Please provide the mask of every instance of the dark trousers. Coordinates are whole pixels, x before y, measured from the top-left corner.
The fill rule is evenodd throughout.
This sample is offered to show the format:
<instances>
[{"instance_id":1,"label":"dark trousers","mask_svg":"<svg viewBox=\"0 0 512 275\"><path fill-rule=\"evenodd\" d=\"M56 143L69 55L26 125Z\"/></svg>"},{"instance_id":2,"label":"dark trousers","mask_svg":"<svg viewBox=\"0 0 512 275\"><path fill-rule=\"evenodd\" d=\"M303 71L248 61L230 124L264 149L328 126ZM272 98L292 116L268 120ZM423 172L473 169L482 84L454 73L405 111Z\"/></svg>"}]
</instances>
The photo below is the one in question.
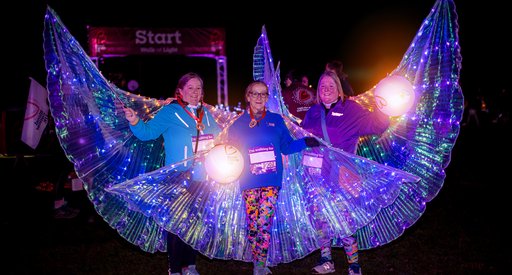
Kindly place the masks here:
<instances>
[{"instance_id":1,"label":"dark trousers","mask_svg":"<svg viewBox=\"0 0 512 275\"><path fill-rule=\"evenodd\" d=\"M194 249L184 242L177 236L169 232L167 234L167 241L168 263L170 273L182 273L182 268L191 265L195 265L196 253L197 253Z\"/></svg>"}]
</instances>

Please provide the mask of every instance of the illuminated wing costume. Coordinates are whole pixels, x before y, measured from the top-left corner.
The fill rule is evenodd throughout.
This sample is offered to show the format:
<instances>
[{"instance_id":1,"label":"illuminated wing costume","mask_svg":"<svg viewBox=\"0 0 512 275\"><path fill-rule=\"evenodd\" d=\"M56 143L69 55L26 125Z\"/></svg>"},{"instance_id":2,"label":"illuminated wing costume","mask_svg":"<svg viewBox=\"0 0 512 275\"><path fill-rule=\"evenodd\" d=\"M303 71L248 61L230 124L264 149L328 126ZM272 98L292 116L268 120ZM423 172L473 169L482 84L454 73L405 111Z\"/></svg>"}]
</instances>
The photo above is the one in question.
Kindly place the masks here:
<instances>
[{"instance_id":1,"label":"illuminated wing costume","mask_svg":"<svg viewBox=\"0 0 512 275\"><path fill-rule=\"evenodd\" d=\"M76 40L69 32L52 9L48 8L45 20L44 45L50 105L60 143L67 156L73 163L78 176L84 181L88 197L101 217L125 239L147 252L166 251L166 231L172 231L207 257L253 261L246 239L245 211L237 182L221 186L213 181L191 182L189 171L177 172L174 165L164 166L164 152L161 139L143 142L133 136L124 117L123 106L129 106L136 110L143 120L150 119L161 106L157 100L136 95L121 90L106 80ZM329 153L333 156L333 164L343 163L346 167L346 173L358 181L361 193L355 194L336 187L342 192L322 192L332 200L326 213L318 219L337 218L331 221L337 225L332 230L338 235L349 235L369 222L380 210L395 200L403 181L417 181L416 177L391 167L387 167L360 157L347 154L333 148ZM316 230L310 223L304 197L309 195L302 190L303 182L312 182L310 171L299 165L296 172L301 174L300 181L286 179L278 200L279 207L273 225L273 234L268 261L269 265L292 261L305 256L318 248ZM206 106L224 131L217 138L219 143L224 140L226 131L235 118L235 114ZM339 185L338 175L333 174L334 181L326 181L323 191L327 189L329 184ZM296 128L293 133L298 137L308 134Z\"/></svg>"},{"instance_id":2,"label":"illuminated wing costume","mask_svg":"<svg viewBox=\"0 0 512 275\"><path fill-rule=\"evenodd\" d=\"M44 45L50 105L60 143L67 156L73 163L78 175L84 182L88 197L101 217L125 239L147 252L166 251L166 231L173 232L204 255L214 258L253 261L247 244L244 206L237 181L223 186L211 180L191 183L189 171L179 172L174 169L176 164L164 166L164 152L161 139L150 141L141 141L134 137L124 116L123 105L135 109L143 120L149 120L161 106L157 100L136 95L121 90L106 80L76 40L69 32L52 9L48 8L45 20ZM334 148L324 147L306 150L310 153L326 153L331 161L326 162L324 172L333 171L325 176L325 180L316 193L305 192L304 185L317 184L318 171L302 164L303 154L292 154L295 176L285 175L272 230L272 242L269 251L268 266L289 262L307 255L318 248L316 232L308 217L309 213L304 203L305 196L318 197L320 202L325 204L325 211L319 214L318 219L328 219L333 226L333 234L340 236L350 235L371 221L380 210L395 201L403 183L418 181L417 177L394 168L382 165L358 156L348 154ZM224 131L217 137L218 143L225 140L227 130L236 117L234 113L206 106ZM291 128L296 138L309 134L299 128ZM339 184L354 184L353 188L338 188ZM196 156L198 161L204 156Z\"/></svg>"},{"instance_id":3,"label":"illuminated wing costume","mask_svg":"<svg viewBox=\"0 0 512 275\"><path fill-rule=\"evenodd\" d=\"M372 221L355 233L361 249L368 249L385 244L399 237L406 229L416 222L425 211L426 203L432 200L442 187L445 177L445 168L449 165L451 152L458 135L463 111L463 97L459 82L461 56L458 40L458 30L456 8L452 0L438 0L425 20L399 65L390 75L398 75L406 77L415 87L416 105L405 115L393 118L390 127L381 137L365 136L360 139L357 154L364 157L408 172L421 178L420 182L408 182L403 184L396 201L380 211ZM271 70L269 74L263 71L273 64L264 27L255 50L254 61L254 78L267 82L273 93L269 98L269 109L280 113L299 123L287 110L283 103L280 86L274 84L279 82L278 72ZM374 89L374 88L356 97L355 100L370 110ZM339 238L335 245L342 246ZM288 171L292 176L294 171Z\"/></svg>"}]
</instances>

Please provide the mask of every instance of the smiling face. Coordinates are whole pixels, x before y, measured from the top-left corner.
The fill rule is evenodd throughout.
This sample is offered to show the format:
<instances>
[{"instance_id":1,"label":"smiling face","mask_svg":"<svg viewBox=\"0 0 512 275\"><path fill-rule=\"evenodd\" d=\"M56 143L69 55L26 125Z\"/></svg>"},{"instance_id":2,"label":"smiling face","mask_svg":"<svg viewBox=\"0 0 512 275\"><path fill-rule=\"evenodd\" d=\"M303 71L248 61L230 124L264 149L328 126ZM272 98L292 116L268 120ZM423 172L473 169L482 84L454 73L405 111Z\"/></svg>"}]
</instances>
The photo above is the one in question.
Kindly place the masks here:
<instances>
[{"instance_id":1,"label":"smiling face","mask_svg":"<svg viewBox=\"0 0 512 275\"><path fill-rule=\"evenodd\" d=\"M183 88L178 89L179 93L181 94L184 101L192 105L199 105L197 104L201 101L203 94L203 86L202 81L196 78L191 78L191 79L187 81Z\"/></svg>"},{"instance_id":2,"label":"smiling face","mask_svg":"<svg viewBox=\"0 0 512 275\"><path fill-rule=\"evenodd\" d=\"M249 104L249 106L251 109L253 113L258 113L263 111L268 100L269 95L267 85L261 82L253 82L247 87L246 92L246 100Z\"/></svg>"},{"instance_id":3,"label":"smiling face","mask_svg":"<svg viewBox=\"0 0 512 275\"><path fill-rule=\"evenodd\" d=\"M339 81L334 73L330 72L324 72L321 77L319 83L317 90L320 101L325 104L330 104L336 101L338 98L343 96L343 92Z\"/></svg>"}]
</instances>

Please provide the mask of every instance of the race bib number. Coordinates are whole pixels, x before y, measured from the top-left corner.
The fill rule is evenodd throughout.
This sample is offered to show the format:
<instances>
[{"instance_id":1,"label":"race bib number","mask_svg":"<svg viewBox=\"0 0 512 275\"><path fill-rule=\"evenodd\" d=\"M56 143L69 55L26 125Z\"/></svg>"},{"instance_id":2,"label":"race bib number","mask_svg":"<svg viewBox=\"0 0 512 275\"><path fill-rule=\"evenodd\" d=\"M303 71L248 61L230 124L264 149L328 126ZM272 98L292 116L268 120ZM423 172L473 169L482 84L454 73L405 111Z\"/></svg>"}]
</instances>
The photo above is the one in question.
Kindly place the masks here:
<instances>
[{"instance_id":1,"label":"race bib number","mask_svg":"<svg viewBox=\"0 0 512 275\"><path fill-rule=\"evenodd\" d=\"M275 173L277 172L276 162L276 158L273 146L267 146L265 147L258 147L250 149L249 150L250 170L253 175L258 175L262 174Z\"/></svg>"},{"instance_id":2,"label":"race bib number","mask_svg":"<svg viewBox=\"0 0 512 275\"><path fill-rule=\"evenodd\" d=\"M321 154L318 154L309 152L305 152L303 156L303 160L302 162L304 166L306 166L307 169L310 174L315 176L319 176L321 173L322 166L323 162L323 158Z\"/></svg>"},{"instance_id":3,"label":"race bib number","mask_svg":"<svg viewBox=\"0 0 512 275\"><path fill-rule=\"evenodd\" d=\"M200 135L199 138L197 150L197 152L205 151L209 150L214 147L214 135L212 134L203 134L205 135ZM195 148L195 145L197 141L197 136L193 136L192 139L193 148Z\"/></svg>"}]
</instances>

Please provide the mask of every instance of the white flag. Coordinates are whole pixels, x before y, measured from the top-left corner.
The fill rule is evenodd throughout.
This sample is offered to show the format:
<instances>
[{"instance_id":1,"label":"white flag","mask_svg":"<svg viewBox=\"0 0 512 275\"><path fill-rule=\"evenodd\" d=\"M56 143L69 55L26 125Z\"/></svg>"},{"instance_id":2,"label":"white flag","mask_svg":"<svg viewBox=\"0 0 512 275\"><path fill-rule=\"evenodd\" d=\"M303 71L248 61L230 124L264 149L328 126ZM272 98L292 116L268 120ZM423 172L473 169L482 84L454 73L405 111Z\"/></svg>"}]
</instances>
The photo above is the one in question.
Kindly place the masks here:
<instances>
[{"instance_id":1,"label":"white flag","mask_svg":"<svg viewBox=\"0 0 512 275\"><path fill-rule=\"evenodd\" d=\"M48 122L48 115L49 107L47 101L48 95L48 91L35 80L31 78L31 82L25 115L21 140L35 150L38 145L43 132Z\"/></svg>"}]
</instances>

